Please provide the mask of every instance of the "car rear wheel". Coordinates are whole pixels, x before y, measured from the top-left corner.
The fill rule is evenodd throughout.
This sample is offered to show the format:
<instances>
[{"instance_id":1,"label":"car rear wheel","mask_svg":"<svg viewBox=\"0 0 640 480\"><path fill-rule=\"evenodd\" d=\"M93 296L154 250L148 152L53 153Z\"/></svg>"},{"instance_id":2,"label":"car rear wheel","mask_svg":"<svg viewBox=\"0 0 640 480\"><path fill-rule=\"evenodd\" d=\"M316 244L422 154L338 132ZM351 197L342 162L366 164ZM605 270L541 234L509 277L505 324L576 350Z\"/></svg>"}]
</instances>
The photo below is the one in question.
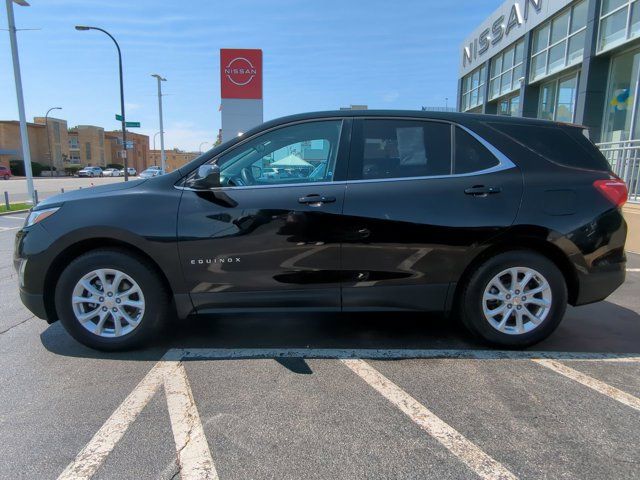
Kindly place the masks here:
<instances>
[{"instance_id":1,"label":"car rear wheel","mask_svg":"<svg viewBox=\"0 0 640 480\"><path fill-rule=\"evenodd\" d=\"M3 176L4 180L9 180L10 176L9 178L9 175L5 175Z\"/></svg>"},{"instance_id":2,"label":"car rear wheel","mask_svg":"<svg viewBox=\"0 0 640 480\"><path fill-rule=\"evenodd\" d=\"M165 317L169 304L168 295L156 272L145 264L141 259L122 250L110 249L91 251L77 258L63 271L56 287L55 300L58 316L65 329L79 342L91 348L108 351L128 349L142 345L148 340Z\"/></svg>"},{"instance_id":3,"label":"car rear wheel","mask_svg":"<svg viewBox=\"0 0 640 480\"><path fill-rule=\"evenodd\" d=\"M521 250L506 252L495 256L486 261L475 270L462 290L460 312L463 322L470 331L486 341L498 345L514 347L525 347L536 343L546 338L557 328L565 313L567 301L567 289L563 275L554 263L544 256L531 251Z\"/></svg>"}]
</instances>

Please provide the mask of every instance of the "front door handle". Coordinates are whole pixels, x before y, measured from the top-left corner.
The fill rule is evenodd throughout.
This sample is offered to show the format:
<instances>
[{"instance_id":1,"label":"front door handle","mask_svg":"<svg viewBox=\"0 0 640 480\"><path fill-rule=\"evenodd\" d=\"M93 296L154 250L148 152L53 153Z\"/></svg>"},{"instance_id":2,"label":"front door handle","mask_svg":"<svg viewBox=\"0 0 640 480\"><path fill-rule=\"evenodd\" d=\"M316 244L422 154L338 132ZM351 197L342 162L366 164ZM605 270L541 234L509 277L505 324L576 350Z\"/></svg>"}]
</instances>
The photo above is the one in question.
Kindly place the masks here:
<instances>
[{"instance_id":1,"label":"front door handle","mask_svg":"<svg viewBox=\"0 0 640 480\"><path fill-rule=\"evenodd\" d=\"M323 196L316 194L312 194L307 196L301 197L298 200L299 203L314 207L318 207L326 203L332 203L336 201L336 197L327 196Z\"/></svg>"},{"instance_id":2,"label":"front door handle","mask_svg":"<svg viewBox=\"0 0 640 480\"><path fill-rule=\"evenodd\" d=\"M482 185L476 185L466 189L465 188L464 193L468 195L478 196L482 197L486 197L487 195L500 193L502 189L499 187L488 186Z\"/></svg>"}]
</instances>

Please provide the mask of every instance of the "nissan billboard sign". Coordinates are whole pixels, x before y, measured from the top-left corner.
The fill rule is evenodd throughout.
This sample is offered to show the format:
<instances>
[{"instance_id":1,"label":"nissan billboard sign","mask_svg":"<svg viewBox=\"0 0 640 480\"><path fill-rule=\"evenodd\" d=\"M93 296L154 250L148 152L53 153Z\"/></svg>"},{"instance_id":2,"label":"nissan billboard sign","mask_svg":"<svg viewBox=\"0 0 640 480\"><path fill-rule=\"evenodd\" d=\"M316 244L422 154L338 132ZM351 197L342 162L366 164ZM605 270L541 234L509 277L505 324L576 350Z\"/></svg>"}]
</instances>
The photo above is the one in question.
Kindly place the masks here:
<instances>
[{"instance_id":1,"label":"nissan billboard sign","mask_svg":"<svg viewBox=\"0 0 640 480\"><path fill-rule=\"evenodd\" d=\"M262 99L262 50L258 49L220 49L221 98L238 99Z\"/></svg>"}]
</instances>

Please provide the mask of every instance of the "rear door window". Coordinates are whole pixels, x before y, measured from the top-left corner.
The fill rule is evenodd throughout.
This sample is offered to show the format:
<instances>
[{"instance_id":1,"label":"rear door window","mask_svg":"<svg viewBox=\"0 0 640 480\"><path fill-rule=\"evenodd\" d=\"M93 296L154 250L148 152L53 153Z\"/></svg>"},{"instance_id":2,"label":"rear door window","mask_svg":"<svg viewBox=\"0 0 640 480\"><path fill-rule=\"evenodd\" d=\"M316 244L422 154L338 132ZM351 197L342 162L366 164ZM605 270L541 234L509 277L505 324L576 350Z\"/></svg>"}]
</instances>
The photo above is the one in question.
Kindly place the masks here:
<instances>
[{"instance_id":1,"label":"rear door window","mask_svg":"<svg viewBox=\"0 0 640 480\"><path fill-rule=\"evenodd\" d=\"M457 126L455 132L455 145L454 166L453 170L454 174L463 174L483 171L499 165L498 159L470 134Z\"/></svg>"},{"instance_id":2,"label":"rear door window","mask_svg":"<svg viewBox=\"0 0 640 480\"><path fill-rule=\"evenodd\" d=\"M354 137L354 149L350 163L349 179L376 179L417 177L447 175L451 174L451 128L449 124L438 122L388 119L374 120L362 120Z\"/></svg>"}]
</instances>

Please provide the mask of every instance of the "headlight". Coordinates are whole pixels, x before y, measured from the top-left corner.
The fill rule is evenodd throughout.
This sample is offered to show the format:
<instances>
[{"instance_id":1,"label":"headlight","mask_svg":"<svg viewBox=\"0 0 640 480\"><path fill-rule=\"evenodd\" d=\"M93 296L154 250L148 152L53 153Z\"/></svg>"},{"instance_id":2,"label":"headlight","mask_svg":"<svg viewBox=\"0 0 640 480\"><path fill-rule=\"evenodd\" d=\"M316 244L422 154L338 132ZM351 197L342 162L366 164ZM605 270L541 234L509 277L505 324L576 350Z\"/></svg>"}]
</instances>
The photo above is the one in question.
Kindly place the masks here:
<instances>
[{"instance_id":1,"label":"headlight","mask_svg":"<svg viewBox=\"0 0 640 480\"><path fill-rule=\"evenodd\" d=\"M25 225L25 227L29 227L40 222L45 219L49 217L58 211L60 207L55 207L53 208L44 209L42 210L32 211L27 218Z\"/></svg>"}]
</instances>

